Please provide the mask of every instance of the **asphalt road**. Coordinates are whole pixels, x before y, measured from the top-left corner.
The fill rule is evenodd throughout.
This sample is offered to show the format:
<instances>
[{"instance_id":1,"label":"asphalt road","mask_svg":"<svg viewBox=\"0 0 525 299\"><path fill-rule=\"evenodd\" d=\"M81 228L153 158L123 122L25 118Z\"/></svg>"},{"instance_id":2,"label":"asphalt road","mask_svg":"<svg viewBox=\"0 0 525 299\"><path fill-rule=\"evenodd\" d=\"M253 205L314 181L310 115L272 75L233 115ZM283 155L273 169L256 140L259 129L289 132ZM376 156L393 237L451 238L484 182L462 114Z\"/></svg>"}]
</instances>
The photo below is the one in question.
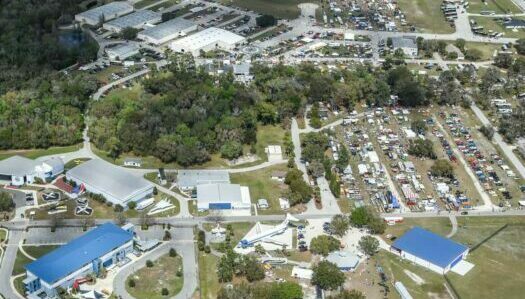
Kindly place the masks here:
<instances>
[{"instance_id":1,"label":"asphalt road","mask_svg":"<svg viewBox=\"0 0 525 299\"><path fill-rule=\"evenodd\" d=\"M16 258L17 253L18 249L18 245L21 240L23 236L24 232L20 230L9 230L9 236L8 243L6 247L0 268L0 294L2 294L5 299L18 299L20 298L11 287L10 280Z\"/></svg>"},{"instance_id":2,"label":"asphalt road","mask_svg":"<svg viewBox=\"0 0 525 299\"><path fill-rule=\"evenodd\" d=\"M125 286L126 278L145 266L147 260L154 260L168 253L171 248L175 248L178 254L182 256L184 281L182 290L176 295L171 298L176 299L186 299L191 298L198 285L198 268L193 237L193 228L183 228L177 230L177 235L173 238L177 240L163 243L152 251L146 254L134 263L126 265L119 270L114 280L114 293L127 299L135 299L131 295L127 293Z\"/></svg>"}]
</instances>

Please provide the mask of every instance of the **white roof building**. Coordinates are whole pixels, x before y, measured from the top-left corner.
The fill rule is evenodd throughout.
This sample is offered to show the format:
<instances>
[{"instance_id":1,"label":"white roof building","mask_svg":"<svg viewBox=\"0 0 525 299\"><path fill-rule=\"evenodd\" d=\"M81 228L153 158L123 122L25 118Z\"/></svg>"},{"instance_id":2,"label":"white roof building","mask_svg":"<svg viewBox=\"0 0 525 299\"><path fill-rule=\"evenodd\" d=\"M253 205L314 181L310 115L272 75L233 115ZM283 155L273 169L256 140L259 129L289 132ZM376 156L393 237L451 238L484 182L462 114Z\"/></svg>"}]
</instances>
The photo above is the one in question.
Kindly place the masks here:
<instances>
[{"instance_id":1,"label":"white roof building","mask_svg":"<svg viewBox=\"0 0 525 299\"><path fill-rule=\"evenodd\" d=\"M132 43L125 43L125 44L114 46L116 47L107 48L105 49L106 53L111 61L121 61L133 56L139 54L139 48L136 44Z\"/></svg>"},{"instance_id":2,"label":"white roof building","mask_svg":"<svg viewBox=\"0 0 525 299\"><path fill-rule=\"evenodd\" d=\"M176 184L178 188L184 191L196 188L198 185L209 184L230 184L230 177L228 171L224 170L180 170L177 174Z\"/></svg>"},{"instance_id":3,"label":"white roof building","mask_svg":"<svg viewBox=\"0 0 525 299\"><path fill-rule=\"evenodd\" d=\"M208 51L216 49L231 50L244 41L244 37L223 29L214 27L211 27L194 34L175 41L171 43L170 48L175 52L191 53L195 56L199 55L201 50L204 51Z\"/></svg>"},{"instance_id":4,"label":"white roof building","mask_svg":"<svg viewBox=\"0 0 525 299\"><path fill-rule=\"evenodd\" d=\"M75 20L78 22L85 23L91 25L96 25L103 21L108 21L119 17L126 14L133 12L133 6L125 1L116 1L83 12L75 15Z\"/></svg>"},{"instance_id":5,"label":"white roof building","mask_svg":"<svg viewBox=\"0 0 525 299\"><path fill-rule=\"evenodd\" d=\"M162 20L161 14L148 10L140 10L135 12L118 18L103 24L103 28L115 32L119 32L125 28L129 27L133 28L138 29L144 28L145 25L150 24L150 25L158 23Z\"/></svg>"},{"instance_id":6,"label":"white roof building","mask_svg":"<svg viewBox=\"0 0 525 299\"><path fill-rule=\"evenodd\" d=\"M159 24L151 28L149 28L139 33L137 37L142 40L157 45L162 44L170 40L174 39L178 37L187 35L189 32L197 30L197 24L192 21L181 18L176 18L163 23Z\"/></svg>"},{"instance_id":7,"label":"white roof building","mask_svg":"<svg viewBox=\"0 0 525 299\"><path fill-rule=\"evenodd\" d=\"M61 158L53 157L42 162L16 155L0 161L0 180L10 181L11 185L18 186L24 185L26 183L34 183L36 177L44 180L54 177L63 172L65 166Z\"/></svg>"},{"instance_id":8,"label":"white roof building","mask_svg":"<svg viewBox=\"0 0 525 299\"><path fill-rule=\"evenodd\" d=\"M75 181L79 185L83 184L86 190L93 193L103 195L106 199L114 204L119 204L125 208L127 203L132 201L136 202L148 197L153 193L153 185L148 181L143 178L130 174L127 170L98 159L94 159L83 163L73 168L66 173L66 179Z\"/></svg>"},{"instance_id":9,"label":"white roof building","mask_svg":"<svg viewBox=\"0 0 525 299\"><path fill-rule=\"evenodd\" d=\"M349 252L343 251L334 251L336 252L331 252L326 258L326 260L330 262L335 264L340 270L345 271L353 271L358 265L360 261L359 257Z\"/></svg>"},{"instance_id":10,"label":"white roof building","mask_svg":"<svg viewBox=\"0 0 525 299\"><path fill-rule=\"evenodd\" d=\"M205 184L197 186L197 208L200 210L209 210L207 209L216 210L243 209L250 209L251 205L251 200L248 187L237 185L239 184Z\"/></svg>"}]
</instances>

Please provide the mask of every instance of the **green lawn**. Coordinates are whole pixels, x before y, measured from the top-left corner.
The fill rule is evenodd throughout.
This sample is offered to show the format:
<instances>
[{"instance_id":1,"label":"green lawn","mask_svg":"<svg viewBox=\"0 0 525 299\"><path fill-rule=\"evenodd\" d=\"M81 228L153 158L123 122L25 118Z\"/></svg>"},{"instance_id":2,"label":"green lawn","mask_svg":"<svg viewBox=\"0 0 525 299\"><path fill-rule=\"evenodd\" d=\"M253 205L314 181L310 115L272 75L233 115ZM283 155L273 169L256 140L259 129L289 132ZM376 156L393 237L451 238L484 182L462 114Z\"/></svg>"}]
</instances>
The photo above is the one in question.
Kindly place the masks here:
<instances>
[{"instance_id":1,"label":"green lawn","mask_svg":"<svg viewBox=\"0 0 525 299\"><path fill-rule=\"evenodd\" d=\"M469 0L469 6L467 10L470 13L478 13L478 14L482 11L492 11L497 14L516 13L521 13L520 9L510 0L487 0L484 2L481 0Z\"/></svg>"},{"instance_id":2,"label":"green lawn","mask_svg":"<svg viewBox=\"0 0 525 299\"><path fill-rule=\"evenodd\" d=\"M485 32L489 32L490 29L494 32L499 32L504 33L503 37L514 38L525 38L525 30L521 29L515 32L507 29L502 26L501 22L489 17L471 17L468 19L474 19L478 25L483 27Z\"/></svg>"},{"instance_id":3,"label":"green lawn","mask_svg":"<svg viewBox=\"0 0 525 299\"><path fill-rule=\"evenodd\" d=\"M6 240L7 234L7 230L2 228L0 230L0 243Z\"/></svg>"},{"instance_id":4,"label":"green lawn","mask_svg":"<svg viewBox=\"0 0 525 299\"><path fill-rule=\"evenodd\" d=\"M60 147L51 147L47 149L39 149L17 150L6 150L0 151L0 160L8 158L12 156L17 155L23 156L31 159L35 159L42 156L52 155L73 152L81 148L81 144L77 144L79 145L75 145Z\"/></svg>"},{"instance_id":5,"label":"green lawn","mask_svg":"<svg viewBox=\"0 0 525 299\"><path fill-rule=\"evenodd\" d=\"M458 217L458 232L451 238L468 246L475 245L505 224L510 224L507 228L469 254L467 260L476 266L463 277L450 271L447 275L454 287L458 291L461 298L522 298L521 286L525 280L525 274L522 270L525 266L525 217L514 216L516 217ZM422 267L406 262L382 250L373 260L383 267L390 281L402 281L414 298L427 298L432 297L430 293L444 294L443 282L445 282L443 277ZM418 219L406 219L402 224L388 227L387 232L398 236L412 225L418 225L442 235L446 235L451 228L447 218L420 218ZM425 280L424 284L418 286L404 271L405 269L419 276Z\"/></svg>"},{"instance_id":6,"label":"green lawn","mask_svg":"<svg viewBox=\"0 0 525 299\"><path fill-rule=\"evenodd\" d=\"M25 251L34 258L38 258L53 250L59 246L53 245L44 245L42 246L24 246ZM12 276L20 274L25 273L24 266L33 261L17 250L17 254L12 274Z\"/></svg>"},{"instance_id":7,"label":"green lawn","mask_svg":"<svg viewBox=\"0 0 525 299\"><path fill-rule=\"evenodd\" d=\"M521 217L468 217L466 218L458 218L459 230L453 238L466 244L476 244L506 223L519 225L511 225L470 254L466 260L476 265L471 271L463 277L453 273L447 275L462 298L522 298L522 286L525 279L525 241L525 218Z\"/></svg>"},{"instance_id":8,"label":"green lawn","mask_svg":"<svg viewBox=\"0 0 525 299\"><path fill-rule=\"evenodd\" d=\"M287 188L285 184L270 178L273 171L287 171L287 165L282 164L255 171L239 173L233 173L229 176L232 183L239 184L243 186L248 186L250 190L250 195L252 203L257 203L258 199L264 198L268 200L269 208L264 210L258 209L258 214L281 214L285 212L280 207L278 199Z\"/></svg>"},{"instance_id":9,"label":"green lawn","mask_svg":"<svg viewBox=\"0 0 525 299\"><path fill-rule=\"evenodd\" d=\"M71 169L81 164L86 161L91 160L88 158L81 158L79 159L75 159L68 162L64 165L64 170L66 171Z\"/></svg>"},{"instance_id":10,"label":"green lawn","mask_svg":"<svg viewBox=\"0 0 525 299\"><path fill-rule=\"evenodd\" d=\"M178 270L182 271L182 259L180 256L172 257L165 255L156 260L153 261L154 266L150 268L145 267L139 270L126 279L126 289L134 298L149 298L154 299L167 298L160 293L163 288L167 288L169 292L169 298L179 293L183 285L183 276L177 276L176 274ZM129 287L129 282L130 278L134 280L136 284L135 287Z\"/></svg>"},{"instance_id":11,"label":"green lawn","mask_svg":"<svg viewBox=\"0 0 525 299\"><path fill-rule=\"evenodd\" d=\"M167 1L160 3L149 8L149 10L156 11L157 11L161 8L168 8L174 5L179 3L181 1L177 0L167 0Z\"/></svg>"},{"instance_id":12,"label":"green lawn","mask_svg":"<svg viewBox=\"0 0 525 299\"><path fill-rule=\"evenodd\" d=\"M297 5L301 3L317 3L321 2L317 0L309 0L311 1L303 0L219 0L222 4L235 6L247 9L263 14L269 14L274 16L278 18L289 19L295 19L300 15L300 11Z\"/></svg>"},{"instance_id":13,"label":"green lawn","mask_svg":"<svg viewBox=\"0 0 525 299\"><path fill-rule=\"evenodd\" d=\"M465 46L465 50L472 49L477 49L481 51L482 55L481 61L482 60L490 60L494 58L493 55L496 50L501 50L501 45L499 44L495 44L476 42L466 42Z\"/></svg>"},{"instance_id":14,"label":"green lawn","mask_svg":"<svg viewBox=\"0 0 525 299\"><path fill-rule=\"evenodd\" d=\"M24 295L25 293L25 287L23 283L23 281L26 277L26 275L23 275L15 279L14 280L13 284L14 284L16 290L19 294Z\"/></svg>"},{"instance_id":15,"label":"green lawn","mask_svg":"<svg viewBox=\"0 0 525 299\"><path fill-rule=\"evenodd\" d=\"M429 0L399 0L398 5L405 14L407 22L415 26L418 31L433 33L453 33L454 29L448 23L445 19L440 7L443 1Z\"/></svg>"},{"instance_id":16,"label":"green lawn","mask_svg":"<svg viewBox=\"0 0 525 299\"><path fill-rule=\"evenodd\" d=\"M217 298L217 294L220 288L220 283L219 283L216 271L217 271L217 266L218 258L212 255L199 252L198 262L199 264L199 271L200 299L213 299Z\"/></svg>"}]
</instances>

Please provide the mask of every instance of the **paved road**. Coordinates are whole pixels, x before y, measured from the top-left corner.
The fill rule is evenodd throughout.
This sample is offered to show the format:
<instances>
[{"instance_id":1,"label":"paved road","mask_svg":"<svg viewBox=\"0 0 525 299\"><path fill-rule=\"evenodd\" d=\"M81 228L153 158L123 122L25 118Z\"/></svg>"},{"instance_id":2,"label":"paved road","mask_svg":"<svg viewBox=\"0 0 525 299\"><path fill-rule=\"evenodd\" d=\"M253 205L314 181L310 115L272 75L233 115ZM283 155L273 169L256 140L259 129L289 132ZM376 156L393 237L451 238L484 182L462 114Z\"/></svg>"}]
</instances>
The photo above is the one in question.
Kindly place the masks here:
<instances>
[{"instance_id":1,"label":"paved road","mask_svg":"<svg viewBox=\"0 0 525 299\"><path fill-rule=\"evenodd\" d=\"M22 240L24 232L19 230L9 230L9 238L8 242L7 247L4 253L4 257L0 266L0 294L2 294L5 299L18 299L21 297L11 288L10 281L11 275L13 270L19 243Z\"/></svg>"},{"instance_id":2,"label":"paved road","mask_svg":"<svg viewBox=\"0 0 525 299\"><path fill-rule=\"evenodd\" d=\"M184 277L183 288L177 295L172 297L174 299L190 299L198 286L198 266L193 238L193 232L192 228L186 228L184 229L178 229L179 235L175 236L176 241L165 242L157 248L141 257L138 261L127 265L120 269L114 280L114 294L122 296L122 298L130 299L135 298L126 292L125 285L126 278L141 268L145 267L146 260L155 260L164 255L168 254L171 248L175 248L182 258L183 264L183 273Z\"/></svg>"},{"instance_id":3,"label":"paved road","mask_svg":"<svg viewBox=\"0 0 525 299\"><path fill-rule=\"evenodd\" d=\"M105 92L118 85L126 82L133 79L144 75L151 71L149 70L151 69L144 69L134 73L105 85L98 89L96 93L92 96L94 100L99 100L100 98Z\"/></svg>"},{"instance_id":4,"label":"paved road","mask_svg":"<svg viewBox=\"0 0 525 299\"><path fill-rule=\"evenodd\" d=\"M494 133L493 140L502 150L510 162L516 169L521 177L525 179L525 167L518 157L515 154L512 150L511 146L504 141L502 136L497 132L496 128ZM471 102L471 109L482 124L488 126L492 126L492 124L489 120L477 105L473 102Z\"/></svg>"},{"instance_id":5,"label":"paved road","mask_svg":"<svg viewBox=\"0 0 525 299\"><path fill-rule=\"evenodd\" d=\"M457 219L455 215L456 214L449 214L449 218L451 222L452 227L451 231L447 236L447 238L450 238L454 236L457 232L458 226Z\"/></svg>"}]
</instances>

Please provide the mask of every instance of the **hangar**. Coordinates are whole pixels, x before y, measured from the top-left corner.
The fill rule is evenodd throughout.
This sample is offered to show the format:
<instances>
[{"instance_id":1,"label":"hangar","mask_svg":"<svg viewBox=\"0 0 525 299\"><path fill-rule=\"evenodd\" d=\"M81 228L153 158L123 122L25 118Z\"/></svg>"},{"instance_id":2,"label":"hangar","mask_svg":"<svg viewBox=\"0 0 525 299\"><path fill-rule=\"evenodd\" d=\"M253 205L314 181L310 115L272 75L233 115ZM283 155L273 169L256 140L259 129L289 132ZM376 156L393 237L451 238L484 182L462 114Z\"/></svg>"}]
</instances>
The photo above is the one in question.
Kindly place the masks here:
<instances>
[{"instance_id":1,"label":"hangar","mask_svg":"<svg viewBox=\"0 0 525 299\"><path fill-rule=\"evenodd\" d=\"M74 284L77 279L86 277L89 274L93 274L98 275L102 268L106 268L125 259L127 254L132 252L133 248L133 227L126 230L112 223L108 222L92 230L30 263L25 266L27 276L23 281L24 286L27 294L34 296L30 298L55 298L57 295L57 288L60 287L66 289Z\"/></svg>"},{"instance_id":2,"label":"hangar","mask_svg":"<svg viewBox=\"0 0 525 299\"><path fill-rule=\"evenodd\" d=\"M158 23L161 21L161 14L148 10L140 10L135 12L118 18L103 24L103 28L117 33L121 31L125 28L129 27L137 29L142 29L146 24L150 25Z\"/></svg>"},{"instance_id":3,"label":"hangar","mask_svg":"<svg viewBox=\"0 0 525 299\"><path fill-rule=\"evenodd\" d=\"M469 251L468 247L464 245L438 235L418 227L414 227L399 238L392 244L390 250L403 258L441 274L445 274L453 267L464 259L467 255Z\"/></svg>"},{"instance_id":4,"label":"hangar","mask_svg":"<svg viewBox=\"0 0 525 299\"><path fill-rule=\"evenodd\" d=\"M151 28L149 28L139 33L137 37L140 39L152 44L158 45L181 36L186 36L189 32L197 30L197 24L192 21L181 18L176 18L157 25Z\"/></svg>"},{"instance_id":5,"label":"hangar","mask_svg":"<svg viewBox=\"0 0 525 299\"><path fill-rule=\"evenodd\" d=\"M239 184L203 184L197 186L197 206L198 210L222 210L245 209L250 209L251 205L251 201L248 187L237 185Z\"/></svg>"},{"instance_id":6,"label":"hangar","mask_svg":"<svg viewBox=\"0 0 525 299\"><path fill-rule=\"evenodd\" d=\"M119 167L98 159L94 159L83 163L73 168L66 173L66 178L75 182L79 185L84 185L85 189L89 192L103 195L106 199L114 204L119 204L125 208L128 202L135 201L139 201L150 196L153 192L154 186L144 178L133 175L123 168Z\"/></svg>"},{"instance_id":7,"label":"hangar","mask_svg":"<svg viewBox=\"0 0 525 299\"><path fill-rule=\"evenodd\" d=\"M214 27L210 27L194 34L175 41L171 43L170 47L174 52L185 53L190 53L198 57L201 51L208 51L216 49L231 50L235 48L238 44L242 43L245 39L244 37L223 29Z\"/></svg>"},{"instance_id":8,"label":"hangar","mask_svg":"<svg viewBox=\"0 0 525 299\"><path fill-rule=\"evenodd\" d=\"M75 15L75 20L78 22L85 23L94 26L98 24L102 21L108 21L119 17L129 13L133 12L133 6L125 1L115 1L83 12Z\"/></svg>"},{"instance_id":9,"label":"hangar","mask_svg":"<svg viewBox=\"0 0 525 299\"><path fill-rule=\"evenodd\" d=\"M34 183L36 177L44 181L53 178L62 173L64 169L64 162L59 158L54 157L54 158L47 159L41 162L17 155L16 155L0 161L0 180L6 181L10 181L12 186L21 186L27 183Z\"/></svg>"},{"instance_id":10,"label":"hangar","mask_svg":"<svg viewBox=\"0 0 525 299\"><path fill-rule=\"evenodd\" d=\"M182 191L187 191L194 190L198 185L207 184L230 184L230 179L228 171L224 170L180 170L177 174L177 178L176 183L178 188Z\"/></svg>"}]
</instances>

